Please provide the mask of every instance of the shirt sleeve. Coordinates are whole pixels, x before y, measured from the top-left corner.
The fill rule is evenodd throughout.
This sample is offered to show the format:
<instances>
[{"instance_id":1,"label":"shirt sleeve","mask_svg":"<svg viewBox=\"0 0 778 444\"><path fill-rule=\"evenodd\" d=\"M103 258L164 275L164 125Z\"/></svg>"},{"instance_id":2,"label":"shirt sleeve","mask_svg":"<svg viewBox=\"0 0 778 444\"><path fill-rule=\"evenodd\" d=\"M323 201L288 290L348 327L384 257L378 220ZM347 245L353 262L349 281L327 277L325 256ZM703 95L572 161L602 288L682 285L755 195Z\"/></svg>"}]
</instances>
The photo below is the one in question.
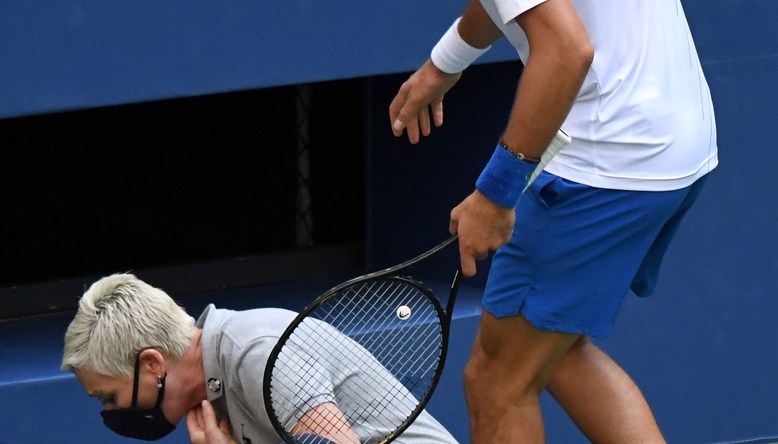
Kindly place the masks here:
<instances>
[{"instance_id":1,"label":"shirt sleeve","mask_svg":"<svg viewBox=\"0 0 778 444\"><path fill-rule=\"evenodd\" d=\"M302 348L287 344L283 351L284 355L276 361L276 382L273 386L274 398L280 400L274 404L276 415L281 423L289 429L310 409L325 402L334 402L335 398L332 378L328 371L316 357ZM242 386L248 392L258 393L259 401L263 403L262 388L264 365L258 366L260 362L265 363L269 354L253 349L265 347L253 347L244 355L240 370ZM254 373L252 368L260 368L253 378ZM257 360L258 355L264 355Z\"/></svg>"},{"instance_id":2,"label":"shirt sleeve","mask_svg":"<svg viewBox=\"0 0 778 444\"><path fill-rule=\"evenodd\" d=\"M516 17L530 9L546 1L547 0L482 0L483 2L492 1L495 5L503 25L507 24L516 18Z\"/></svg>"}]
</instances>

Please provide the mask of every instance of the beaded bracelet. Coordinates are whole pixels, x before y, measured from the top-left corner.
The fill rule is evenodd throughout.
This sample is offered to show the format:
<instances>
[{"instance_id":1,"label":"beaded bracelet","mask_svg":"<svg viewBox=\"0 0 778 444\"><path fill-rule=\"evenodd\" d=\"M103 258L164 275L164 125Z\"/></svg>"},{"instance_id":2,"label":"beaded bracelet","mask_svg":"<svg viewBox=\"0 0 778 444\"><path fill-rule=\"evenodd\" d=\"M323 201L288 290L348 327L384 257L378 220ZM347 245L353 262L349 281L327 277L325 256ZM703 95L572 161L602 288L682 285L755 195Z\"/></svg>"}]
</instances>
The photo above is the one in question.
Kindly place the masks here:
<instances>
[{"instance_id":1,"label":"beaded bracelet","mask_svg":"<svg viewBox=\"0 0 778 444\"><path fill-rule=\"evenodd\" d=\"M541 158L536 158L527 156L522 153L512 151L507 145L504 141L500 141L499 144L501 146L510 153L516 157L520 160L526 161L532 163L536 164L541 162Z\"/></svg>"}]
</instances>

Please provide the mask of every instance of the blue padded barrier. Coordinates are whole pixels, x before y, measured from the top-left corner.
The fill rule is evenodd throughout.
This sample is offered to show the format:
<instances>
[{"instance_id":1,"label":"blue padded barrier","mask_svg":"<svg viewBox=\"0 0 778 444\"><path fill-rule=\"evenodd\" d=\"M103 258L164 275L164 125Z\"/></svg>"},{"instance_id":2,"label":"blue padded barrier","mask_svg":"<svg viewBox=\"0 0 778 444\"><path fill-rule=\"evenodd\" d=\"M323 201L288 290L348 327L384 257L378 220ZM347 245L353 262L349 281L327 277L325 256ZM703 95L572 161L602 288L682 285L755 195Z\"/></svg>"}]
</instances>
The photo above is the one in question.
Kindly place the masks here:
<instances>
[{"instance_id":1,"label":"blue padded barrier","mask_svg":"<svg viewBox=\"0 0 778 444\"><path fill-rule=\"evenodd\" d=\"M88 397L73 375L59 371L62 347L62 337L74 313L65 313L9 321L0 323L0 438L2 444L130 443L138 441L116 435L104 426L99 413L102 406L94 399ZM461 385L461 372L474 334L477 316L480 310L480 291L473 287L463 286L460 290L452 330L450 353L441 381L428 406L429 410L463 442L467 441L467 417ZM208 303L212 302L223 308L244 309L262 306L271 306L300 310L309 302L345 277L332 277L326 278L276 283L250 288L213 292L176 298L196 318ZM189 443L183 419L174 433L158 442L163 443ZM448 282L428 281L428 285L437 292L447 295Z\"/></svg>"}]
</instances>

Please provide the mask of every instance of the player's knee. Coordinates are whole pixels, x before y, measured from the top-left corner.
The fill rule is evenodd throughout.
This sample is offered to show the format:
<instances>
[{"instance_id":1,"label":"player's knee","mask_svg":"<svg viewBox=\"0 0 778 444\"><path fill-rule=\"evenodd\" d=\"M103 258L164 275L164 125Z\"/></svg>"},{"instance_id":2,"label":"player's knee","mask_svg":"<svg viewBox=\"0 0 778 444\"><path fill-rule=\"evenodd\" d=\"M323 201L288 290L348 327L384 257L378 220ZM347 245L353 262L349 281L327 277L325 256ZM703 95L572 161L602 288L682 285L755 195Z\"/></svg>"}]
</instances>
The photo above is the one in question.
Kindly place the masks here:
<instances>
[{"instance_id":1,"label":"player's knee","mask_svg":"<svg viewBox=\"0 0 778 444\"><path fill-rule=\"evenodd\" d=\"M472 358L466 364L463 371L462 375L462 379L463 385L466 391L471 389L475 385L477 384L478 372L474 368L472 362Z\"/></svg>"},{"instance_id":2,"label":"player's knee","mask_svg":"<svg viewBox=\"0 0 778 444\"><path fill-rule=\"evenodd\" d=\"M503 363L490 360L484 353L480 353L476 350L474 350L467 362L462 373L462 380L464 388L466 392L492 392L495 387L499 393L499 385L500 374L506 374L499 368Z\"/></svg>"},{"instance_id":3,"label":"player's knee","mask_svg":"<svg viewBox=\"0 0 778 444\"><path fill-rule=\"evenodd\" d=\"M487 362L488 358L480 347L478 340L477 340L472 350L463 372L462 377L465 390L473 389L480 386L482 387L489 383L489 376L490 364Z\"/></svg>"}]
</instances>

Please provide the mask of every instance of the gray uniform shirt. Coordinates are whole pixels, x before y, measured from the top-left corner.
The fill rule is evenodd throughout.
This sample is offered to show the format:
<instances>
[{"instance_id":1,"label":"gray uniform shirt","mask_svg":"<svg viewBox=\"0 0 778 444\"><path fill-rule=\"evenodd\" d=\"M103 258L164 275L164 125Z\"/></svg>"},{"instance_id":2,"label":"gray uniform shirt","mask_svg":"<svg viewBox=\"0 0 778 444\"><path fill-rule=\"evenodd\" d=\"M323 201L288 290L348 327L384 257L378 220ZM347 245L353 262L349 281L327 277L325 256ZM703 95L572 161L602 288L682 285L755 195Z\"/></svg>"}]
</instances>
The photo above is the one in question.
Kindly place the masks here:
<instances>
[{"instance_id":1,"label":"gray uniform shirt","mask_svg":"<svg viewBox=\"0 0 778 444\"><path fill-rule=\"evenodd\" d=\"M264 308L242 311L218 309L211 304L204 310L196 325L203 330L201 344L207 394L218 415L229 419L233 436L245 444L274 444L282 442L270 421L264 405L262 383L267 359L278 339L297 314L288 310L272 308ZM449 432L425 410L394 442L402 444L429 444L457 442ZM364 386L348 387L350 381L358 378L349 377L348 369L334 367L323 370L330 375L332 382L322 381L323 390L334 390L334 381L338 381L338 390L364 390ZM353 424L354 429L364 443L368 438L367 431L376 428L371 422L375 418L364 418L365 424ZM335 395L324 394L323 398L335 399ZM309 350L312 355L317 350Z\"/></svg>"}]
</instances>

